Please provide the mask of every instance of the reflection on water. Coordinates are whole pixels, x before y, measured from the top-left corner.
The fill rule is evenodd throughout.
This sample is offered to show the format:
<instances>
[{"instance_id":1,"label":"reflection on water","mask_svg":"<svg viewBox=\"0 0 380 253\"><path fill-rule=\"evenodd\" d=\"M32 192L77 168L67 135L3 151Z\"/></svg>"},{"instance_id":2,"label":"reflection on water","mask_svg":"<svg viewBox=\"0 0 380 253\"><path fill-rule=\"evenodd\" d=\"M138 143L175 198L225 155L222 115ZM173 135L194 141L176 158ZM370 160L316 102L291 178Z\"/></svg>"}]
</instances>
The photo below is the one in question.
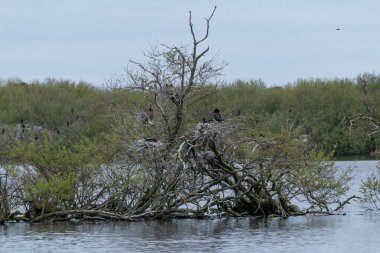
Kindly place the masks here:
<instances>
[{"instance_id":1,"label":"reflection on water","mask_svg":"<svg viewBox=\"0 0 380 253\"><path fill-rule=\"evenodd\" d=\"M364 214L366 215L354 215L327 217L293 217L285 220L277 219L262 220L247 218L225 220L178 220L162 222L157 221L129 223L98 223L72 224L68 223L52 224L9 224L7 228L1 228L0 247L0 252L140 252L247 252L251 251L258 252L361 252L378 252L380 245L379 237L380 233L380 215Z\"/></svg>"},{"instance_id":2,"label":"reflection on water","mask_svg":"<svg viewBox=\"0 0 380 253\"><path fill-rule=\"evenodd\" d=\"M149 221L130 223L117 222L97 223L71 223L29 224L25 223L9 224L0 228L0 252L315 252L379 252L380 246L380 213L364 213L354 203L345 216L316 216L267 219L244 218L224 220L183 220L161 221ZM356 163L356 180L353 191L357 187L359 180L374 171L376 161L361 161ZM338 162L337 165L344 169L353 162Z\"/></svg>"}]
</instances>

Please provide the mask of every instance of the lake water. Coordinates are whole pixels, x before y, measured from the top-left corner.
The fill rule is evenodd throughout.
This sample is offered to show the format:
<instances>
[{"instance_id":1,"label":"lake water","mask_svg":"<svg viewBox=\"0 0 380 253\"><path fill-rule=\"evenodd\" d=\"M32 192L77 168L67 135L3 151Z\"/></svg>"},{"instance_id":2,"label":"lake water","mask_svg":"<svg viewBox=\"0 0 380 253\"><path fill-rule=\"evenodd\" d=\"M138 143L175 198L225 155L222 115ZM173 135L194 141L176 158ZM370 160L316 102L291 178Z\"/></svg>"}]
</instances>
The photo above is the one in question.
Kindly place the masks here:
<instances>
[{"instance_id":1,"label":"lake water","mask_svg":"<svg viewBox=\"0 0 380 253\"><path fill-rule=\"evenodd\" d=\"M0 227L0 252L79 252L222 252L311 252L315 253L324 252L357 252L376 253L380 252L380 213L364 212L355 202L345 208L347 215L343 216L309 216L291 217L287 219L275 218L271 219L243 218L237 218L226 220L182 220L160 221L148 221L129 223L120 222L80 223L63 223L45 224L12 223ZM336 163L339 168L344 169L355 164L355 179L352 186L352 193L356 193L361 179L375 171L376 161L345 161Z\"/></svg>"}]
</instances>

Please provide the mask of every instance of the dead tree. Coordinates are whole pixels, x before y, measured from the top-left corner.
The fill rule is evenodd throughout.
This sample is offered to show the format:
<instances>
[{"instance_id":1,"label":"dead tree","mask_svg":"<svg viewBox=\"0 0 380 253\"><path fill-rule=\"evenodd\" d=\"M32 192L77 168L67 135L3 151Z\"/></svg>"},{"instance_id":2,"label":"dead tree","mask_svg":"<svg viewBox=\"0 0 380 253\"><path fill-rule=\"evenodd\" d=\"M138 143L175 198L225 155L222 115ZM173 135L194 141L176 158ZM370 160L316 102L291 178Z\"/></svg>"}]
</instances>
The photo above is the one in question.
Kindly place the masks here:
<instances>
[{"instance_id":1,"label":"dead tree","mask_svg":"<svg viewBox=\"0 0 380 253\"><path fill-rule=\"evenodd\" d=\"M131 60L131 64L137 68L127 70L128 81L129 88L138 89L152 95L156 109L160 114L166 133L165 140L168 144L168 148L171 148L173 144L178 137L182 127L185 115L184 114L187 105L198 99L197 89L202 87L211 83L220 75L223 65L217 66L213 58L206 60L203 59L209 51L209 47L202 47L208 38L210 30L210 23L216 10L216 6L210 15L206 20L206 31L204 35L199 38L196 34L192 20L192 15L190 11L189 16L189 26L192 39L191 48L184 46L170 46L162 45L162 49L156 48L145 54L148 60L147 63L142 63ZM198 94L203 96L206 94Z\"/></svg>"},{"instance_id":2,"label":"dead tree","mask_svg":"<svg viewBox=\"0 0 380 253\"><path fill-rule=\"evenodd\" d=\"M195 31L191 11L189 15L189 27L192 40L190 47L184 46L172 46L162 45L153 49L145 54L148 62L144 63L131 61L126 73L128 83L127 88L138 90L152 99L153 108L150 109L155 112L155 124L146 126L145 131L134 134L128 133L122 136L128 141L125 141L129 155L125 165L127 169L136 171L137 167L142 168L139 172L145 180L128 191L134 196L125 197L126 202L124 211L139 215L148 211L157 215L168 209L172 210L180 208L176 203L176 196L185 196L178 190L187 179L185 169L178 159L176 153L180 139L185 131L183 127L186 116L186 108L208 95L198 91L211 84L215 86L224 64L217 65L214 58L204 59L210 50L208 46L203 46L209 37L210 29L210 23L216 10L216 6L205 20L206 32L198 38ZM153 144L145 141L152 136L157 141ZM131 162L135 167L130 167Z\"/></svg>"}]
</instances>

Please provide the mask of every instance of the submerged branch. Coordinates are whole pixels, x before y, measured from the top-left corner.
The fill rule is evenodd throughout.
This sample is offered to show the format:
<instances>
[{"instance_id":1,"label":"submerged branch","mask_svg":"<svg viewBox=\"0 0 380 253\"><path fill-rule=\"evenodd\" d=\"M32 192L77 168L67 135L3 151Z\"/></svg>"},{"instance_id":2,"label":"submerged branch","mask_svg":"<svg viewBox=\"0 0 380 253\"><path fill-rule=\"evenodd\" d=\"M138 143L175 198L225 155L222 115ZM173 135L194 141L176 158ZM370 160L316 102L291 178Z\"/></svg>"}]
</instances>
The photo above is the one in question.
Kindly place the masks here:
<instances>
[{"instance_id":1,"label":"submerged branch","mask_svg":"<svg viewBox=\"0 0 380 253\"><path fill-rule=\"evenodd\" d=\"M98 216L109 219L121 220L128 221L132 221L131 217L112 212L110 212L99 210L86 210L76 209L74 210L69 210L53 212L42 215L32 220L32 222L39 222L41 221L64 216L75 215L87 215Z\"/></svg>"}]
</instances>

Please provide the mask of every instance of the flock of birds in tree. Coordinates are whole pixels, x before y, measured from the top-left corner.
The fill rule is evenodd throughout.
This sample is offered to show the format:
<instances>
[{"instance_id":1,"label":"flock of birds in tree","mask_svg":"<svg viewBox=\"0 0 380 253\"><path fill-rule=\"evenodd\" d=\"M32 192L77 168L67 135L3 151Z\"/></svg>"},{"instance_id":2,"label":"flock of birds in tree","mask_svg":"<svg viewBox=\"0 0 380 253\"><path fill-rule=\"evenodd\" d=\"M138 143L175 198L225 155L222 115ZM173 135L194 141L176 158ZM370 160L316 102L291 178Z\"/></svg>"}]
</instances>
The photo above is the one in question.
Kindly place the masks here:
<instances>
[{"instance_id":1,"label":"flock of birds in tree","mask_svg":"<svg viewBox=\"0 0 380 253\"><path fill-rule=\"evenodd\" d=\"M212 119L205 120L207 119L204 118L202 119L203 123L218 122L224 121L224 119L220 112L221 111L217 108L215 108L212 113ZM153 120L153 110L151 106L150 106L148 110L146 110L146 117L142 123L146 125L147 124ZM145 142L153 143L158 142L157 138L144 138Z\"/></svg>"},{"instance_id":2,"label":"flock of birds in tree","mask_svg":"<svg viewBox=\"0 0 380 253\"><path fill-rule=\"evenodd\" d=\"M20 132L21 136L29 129L24 120L24 118L21 118L20 122L17 127L18 127ZM53 127L55 128L50 129L50 131L58 135L61 135L62 131L57 127ZM7 128L6 127L2 127L0 131L0 132L2 135L6 134L7 130ZM39 134L37 133L35 133L35 135L34 139L37 141L39 138ZM67 128L68 128L72 125L70 121L67 121L66 124ZM81 116L77 115L75 120L79 120ZM72 115L73 114L75 113L73 107L71 110ZM41 128L43 127L33 126L37 128Z\"/></svg>"},{"instance_id":3,"label":"flock of birds in tree","mask_svg":"<svg viewBox=\"0 0 380 253\"><path fill-rule=\"evenodd\" d=\"M212 112L212 119L207 119L207 120L204 118L202 119L203 123L218 122L224 121L224 119L220 112L219 108L215 108ZM142 122L145 126L153 121L154 113L152 107L150 106L145 112ZM24 121L24 119L21 119L20 123L22 134L25 132L25 128L26 128ZM145 138L146 143L147 142L156 142L159 141L155 138ZM61 132L59 128L54 128L53 131L54 132L60 136ZM1 131L2 135L3 134L5 133L5 129L4 127ZM70 123L69 121L66 123L67 127L70 127ZM36 134L35 136L35 140L38 140L38 136ZM72 113L74 113L73 110L72 108Z\"/></svg>"}]
</instances>

